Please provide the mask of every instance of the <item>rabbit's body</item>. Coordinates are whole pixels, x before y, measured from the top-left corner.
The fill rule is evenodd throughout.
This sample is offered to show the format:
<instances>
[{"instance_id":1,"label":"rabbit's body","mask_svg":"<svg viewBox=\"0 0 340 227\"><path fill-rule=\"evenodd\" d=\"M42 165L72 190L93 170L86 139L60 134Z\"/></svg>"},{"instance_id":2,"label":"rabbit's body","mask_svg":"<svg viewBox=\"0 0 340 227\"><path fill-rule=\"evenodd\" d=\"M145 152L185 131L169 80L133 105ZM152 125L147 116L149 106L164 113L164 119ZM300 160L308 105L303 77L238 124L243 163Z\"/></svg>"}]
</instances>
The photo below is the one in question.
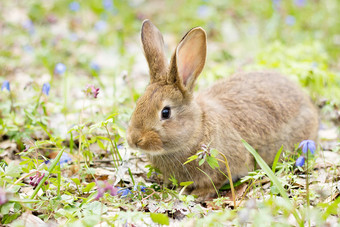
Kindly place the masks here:
<instances>
[{"instance_id":1,"label":"rabbit's body","mask_svg":"<svg viewBox=\"0 0 340 227\"><path fill-rule=\"evenodd\" d=\"M200 167L197 160L184 164L189 157L201 150L202 145L206 145L217 150L226 156L234 180L245 175L254 168L254 158L245 148L240 139L243 139L256 149L262 157L268 164L272 163L277 152L282 145L287 149L293 149L296 144L305 139L315 139L317 134L318 122L317 112L308 97L295 85L286 78L276 73L241 73L220 81L206 90L193 95L194 82L203 68L205 60L205 32L199 28L189 31L178 46L168 69L162 47L163 41L158 30L147 20L143 25L142 32L142 39L146 56L150 67L151 81L144 94L138 101L135 111L132 116L128 131L128 144L145 152L154 166L158 168L163 173L166 183L172 175L180 182L187 181L195 181L188 189L191 193L203 197L211 196L215 191L211 179L217 189L227 182L226 177L216 169L212 169L206 162ZM226 173L225 165L220 163L221 171Z\"/></svg>"}]
</instances>

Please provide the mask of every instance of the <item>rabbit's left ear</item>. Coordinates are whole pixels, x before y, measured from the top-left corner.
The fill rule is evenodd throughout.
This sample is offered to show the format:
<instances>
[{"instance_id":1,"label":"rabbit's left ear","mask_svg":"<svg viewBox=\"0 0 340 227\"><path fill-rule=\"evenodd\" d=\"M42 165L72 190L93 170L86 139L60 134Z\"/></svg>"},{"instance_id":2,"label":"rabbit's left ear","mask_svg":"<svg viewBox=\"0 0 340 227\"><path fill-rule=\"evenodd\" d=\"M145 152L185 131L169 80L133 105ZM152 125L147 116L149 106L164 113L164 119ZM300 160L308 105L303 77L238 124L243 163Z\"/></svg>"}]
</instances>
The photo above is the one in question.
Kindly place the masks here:
<instances>
[{"instance_id":1,"label":"rabbit's left ear","mask_svg":"<svg viewBox=\"0 0 340 227\"><path fill-rule=\"evenodd\" d=\"M175 81L180 80L182 85L190 92L192 92L196 80L199 75L203 69L205 63L206 57L206 51L207 47L206 38L206 33L201 27L197 27L192 29L183 37L181 41L178 45L171 61L169 79Z\"/></svg>"},{"instance_id":2,"label":"rabbit's left ear","mask_svg":"<svg viewBox=\"0 0 340 227\"><path fill-rule=\"evenodd\" d=\"M167 60L165 56L163 36L162 35L155 25L152 24L150 20L144 20L141 31L141 38L145 55L149 66L150 74L150 83L152 83L161 80L166 75L167 69Z\"/></svg>"}]
</instances>

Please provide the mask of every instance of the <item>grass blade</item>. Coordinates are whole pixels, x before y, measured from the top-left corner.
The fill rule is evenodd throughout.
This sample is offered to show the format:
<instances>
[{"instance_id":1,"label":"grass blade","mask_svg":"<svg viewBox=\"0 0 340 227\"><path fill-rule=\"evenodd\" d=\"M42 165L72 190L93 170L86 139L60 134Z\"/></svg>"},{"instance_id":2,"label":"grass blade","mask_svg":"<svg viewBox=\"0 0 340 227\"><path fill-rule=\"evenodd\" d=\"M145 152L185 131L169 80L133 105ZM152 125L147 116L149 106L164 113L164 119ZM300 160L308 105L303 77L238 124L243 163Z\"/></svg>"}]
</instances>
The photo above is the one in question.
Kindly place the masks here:
<instances>
[{"instance_id":1,"label":"grass blade","mask_svg":"<svg viewBox=\"0 0 340 227\"><path fill-rule=\"evenodd\" d=\"M256 161L259 165L261 168L266 174L277 188L279 191L281 195L290 205L290 209L295 218L297 222L300 226L303 226L303 222L300 218L299 213L298 215L297 210L295 210L293 205L289 198L288 194L287 193L283 187L281 183L267 164L256 151L254 148L249 145L244 139L241 140L245 147L254 157Z\"/></svg>"},{"instance_id":2,"label":"grass blade","mask_svg":"<svg viewBox=\"0 0 340 227\"><path fill-rule=\"evenodd\" d=\"M53 161L48 169L48 171L45 175L41 180L38 185L35 189L31 197L29 198L33 200L36 195L44 183L48 178L51 173L54 169L59 161L65 149L64 147L58 154Z\"/></svg>"},{"instance_id":3,"label":"grass blade","mask_svg":"<svg viewBox=\"0 0 340 227\"><path fill-rule=\"evenodd\" d=\"M281 146L281 147L278 152L277 152L275 157L274 160L272 167L272 170L275 174L276 168L276 166L279 159L283 150L283 146Z\"/></svg>"}]
</instances>

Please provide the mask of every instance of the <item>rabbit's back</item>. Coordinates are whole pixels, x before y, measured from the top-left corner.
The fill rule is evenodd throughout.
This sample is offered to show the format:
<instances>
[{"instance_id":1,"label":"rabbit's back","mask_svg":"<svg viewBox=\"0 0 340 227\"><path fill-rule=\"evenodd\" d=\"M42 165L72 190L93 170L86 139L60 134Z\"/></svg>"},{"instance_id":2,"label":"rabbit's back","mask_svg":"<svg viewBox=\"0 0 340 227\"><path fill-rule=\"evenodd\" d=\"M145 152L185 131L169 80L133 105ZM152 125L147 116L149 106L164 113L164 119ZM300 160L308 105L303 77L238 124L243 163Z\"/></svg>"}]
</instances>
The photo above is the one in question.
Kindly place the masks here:
<instances>
[{"instance_id":1,"label":"rabbit's back","mask_svg":"<svg viewBox=\"0 0 340 227\"><path fill-rule=\"evenodd\" d=\"M207 90L199 94L197 98L198 102L205 100L205 102L214 102L217 106L214 113L210 113L214 116L227 119L220 122L227 128L233 127L240 136L256 149L268 163L271 163L277 150L283 145L287 149L293 149L295 144L305 139L316 139L318 123L317 111L306 94L297 86L287 78L276 73L269 73L260 72L256 73L243 73L237 74L229 78L218 82Z\"/></svg>"}]
</instances>

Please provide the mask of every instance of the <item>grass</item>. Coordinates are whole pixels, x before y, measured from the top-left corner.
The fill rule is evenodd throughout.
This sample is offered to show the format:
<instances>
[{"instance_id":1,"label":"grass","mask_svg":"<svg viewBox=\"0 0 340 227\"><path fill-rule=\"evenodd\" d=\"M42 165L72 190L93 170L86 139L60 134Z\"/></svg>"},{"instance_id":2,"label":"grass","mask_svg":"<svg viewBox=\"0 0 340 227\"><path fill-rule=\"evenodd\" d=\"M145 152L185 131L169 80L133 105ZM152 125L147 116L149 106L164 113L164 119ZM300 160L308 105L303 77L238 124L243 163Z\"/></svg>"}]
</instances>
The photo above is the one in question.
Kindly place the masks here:
<instances>
[{"instance_id":1,"label":"grass","mask_svg":"<svg viewBox=\"0 0 340 227\"><path fill-rule=\"evenodd\" d=\"M339 42L340 26L340 4L338 0L318 1L265 1L260 4L254 1L183 1L175 4L171 1L164 1L164 5L154 1L79 1L79 8L71 1L4 1L0 3L0 85L9 82L9 86L0 90L0 224L16 226L25 225L26 221L34 216L47 223L57 223L61 225L92 226L98 224L119 225L195 225L199 226L216 225L298 225L309 224L318 226L339 224L339 191L336 190L339 178L339 129L338 110L340 103L340 46ZM145 156L129 149L126 144L125 131L134 105L148 81L148 70L142 51L139 34L142 20L150 18L165 36L166 50L169 56L182 35L193 26L202 26L208 33L208 49L207 64L198 81L197 89L203 89L210 84L235 72L267 69L280 71L302 86L320 109L322 124L316 157L308 162L308 172L294 165L299 151L281 151L283 159L276 162L272 169L268 168L247 144L247 149L252 152L261 168L251 173L232 186L232 190L220 191L221 197L201 204L195 197L165 187L160 173L148 165ZM309 197L311 206L306 210L306 178L309 178ZM36 186L32 186L30 177L40 177L45 173ZM216 168L217 160L210 158L209 163ZM43 84L50 84L50 91L43 90ZM98 189L104 191L98 200Z\"/></svg>"}]
</instances>

